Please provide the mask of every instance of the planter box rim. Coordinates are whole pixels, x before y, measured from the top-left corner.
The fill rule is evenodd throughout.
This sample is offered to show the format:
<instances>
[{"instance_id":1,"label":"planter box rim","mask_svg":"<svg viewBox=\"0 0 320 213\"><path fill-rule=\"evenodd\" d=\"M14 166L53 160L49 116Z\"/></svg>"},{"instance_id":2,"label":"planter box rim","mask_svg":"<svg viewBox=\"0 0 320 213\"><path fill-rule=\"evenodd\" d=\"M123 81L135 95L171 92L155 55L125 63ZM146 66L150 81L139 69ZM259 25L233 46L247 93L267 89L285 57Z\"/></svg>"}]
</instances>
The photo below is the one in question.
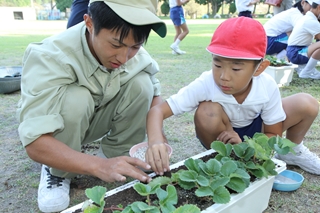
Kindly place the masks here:
<instances>
[{"instance_id":1,"label":"planter box rim","mask_svg":"<svg viewBox=\"0 0 320 213\"><path fill-rule=\"evenodd\" d=\"M273 181L275 176L270 176L267 178L262 178L253 182L251 182L249 187L245 189L245 191L241 193L235 194L231 194L231 199L229 203L225 204L215 204L211 206L206 209L201 211L201 213L212 213L224 211L229 212L229 210L226 211L226 206L229 205L233 205L237 203L242 198L246 195L250 194L254 190L261 188L263 184L268 184L270 187L270 195L272 189ZM182 166L187 159L191 158L195 159L200 158L213 153L215 152L215 151L211 149L206 151L205 151L193 156L186 159L178 162L174 164L170 165L171 170L179 167ZM128 183L106 192L105 197L105 198L118 192L133 186L136 183L140 181L136 180L135 180ZM284 161L276 159L277 158L272 158L272 159L275 163L277 167L276 170L278 174L285 170L286 170L286 164ZM82 208L84 202L82 202L61 212L62 213L72 213L77 210ZM154 173L150 173L148 176L153 177L157 175Z\"/></svg>"}]
</instances>

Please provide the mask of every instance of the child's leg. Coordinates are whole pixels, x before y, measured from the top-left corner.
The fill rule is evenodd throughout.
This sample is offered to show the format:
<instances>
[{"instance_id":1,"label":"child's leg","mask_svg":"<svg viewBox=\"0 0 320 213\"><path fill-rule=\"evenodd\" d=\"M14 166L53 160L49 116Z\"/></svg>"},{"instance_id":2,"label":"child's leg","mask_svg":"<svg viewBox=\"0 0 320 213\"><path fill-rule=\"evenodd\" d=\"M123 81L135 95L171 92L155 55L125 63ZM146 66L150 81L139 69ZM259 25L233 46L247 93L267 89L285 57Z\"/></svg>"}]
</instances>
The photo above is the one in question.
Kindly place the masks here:
<instances>
[{"instance_id":1,"label":"child's leg","mask_svg":"<svg viewBox=\"0 0 320 213\"><path fill-rule=\"evenodd\" d=\"M305 145L304 147L302 140L318 114L319 109L319 105L316 99L314 99L311 95L303 93L299 93L282 99L284 111L285 110L287 117L283 124L284 132L286 129L286 137L298 145L294 148L295 154L290 153L286 155L281 155L277 154L275 157L286 162L289 165L294 165L298 166L302 169L310 173L320 175L320 158L316 154L311 152Z\"/></svg>"},{"instance_id":2,"label":"child's leg","mask_svg":"<svg viewBox=\"0 0 320 213\"><path fill-rule=\"evenodd\" d=\"M215 141L221 132L227 130L232 131L233 129L231 125L228 117L220 104L211 102L203 102L199 104L198 108L195 113L194 119L195 123L195 128L196 134L199 139L206 148L209 149L212 142Z\"/></svg>"},{"instance_id":3,"label":"child's leg","mask_svg":"<svg viewBox=\"0 0 320 213\"><path fill-rule=\"evenodd\" d=\"M286 114L286 119L283 125L283 131L287 131L285 136L292 141L297 144L301 143L302 140L312 124L315 118L317 117L319 109L319 105L316 99L311 96L311 95L303 93L299 93L282 99L283 108Z\"/></svg>"}]
</instances>

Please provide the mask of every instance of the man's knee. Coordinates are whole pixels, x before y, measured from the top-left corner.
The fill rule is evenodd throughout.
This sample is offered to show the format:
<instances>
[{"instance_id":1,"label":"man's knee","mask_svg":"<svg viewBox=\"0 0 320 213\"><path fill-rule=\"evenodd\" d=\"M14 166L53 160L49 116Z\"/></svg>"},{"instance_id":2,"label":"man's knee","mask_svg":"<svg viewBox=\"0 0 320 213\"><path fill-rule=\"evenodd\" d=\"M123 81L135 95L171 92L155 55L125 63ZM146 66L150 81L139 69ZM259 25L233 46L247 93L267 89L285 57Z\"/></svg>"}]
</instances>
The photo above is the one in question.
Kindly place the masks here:
<instances>
[{"instance_id":1,"label":"man's knee","mask_svg":"<svg viewBox=\"0 0 320 213\"><path fill-rule=\"evenodd\" d=\"M62 104L62 110L61 114L65 120L78 122L77 119L83 119L85 115L89 118L94 111L94 102L92 97L90 93L86 88L75 85L69 85L66 91L66 92L63 103Z\"/></svg>"}]
</instances>

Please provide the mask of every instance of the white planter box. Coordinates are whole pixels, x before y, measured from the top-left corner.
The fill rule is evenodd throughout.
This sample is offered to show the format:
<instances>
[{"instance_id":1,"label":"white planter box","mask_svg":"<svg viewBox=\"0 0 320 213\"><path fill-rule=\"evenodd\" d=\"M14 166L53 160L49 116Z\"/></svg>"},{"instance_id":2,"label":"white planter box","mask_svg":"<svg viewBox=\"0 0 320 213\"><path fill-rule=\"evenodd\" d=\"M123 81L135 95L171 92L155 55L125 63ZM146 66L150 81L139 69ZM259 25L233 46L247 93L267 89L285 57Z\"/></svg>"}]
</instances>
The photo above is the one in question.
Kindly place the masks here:
<instances>
[{"instance_id":1,"label":"white planter box","mask_svg":"<svg viewBox=\"0 0 320 213\"><path fill-rule=\"evenodd\" d=\"M264 178L254 182L243 192L239 194L232 194L230 202L226 204L215 204L206 209L201 212L204 213L231 213L235 212L240 213L261 213L267 208L272 189L273 183L275 176L271 176L268 178ZM114 189L107 192L105 196L106 197L110 196L118 192L133 186L133 185L139 181L136 180ZM286 169L286 163L280 160L273 159L278 166L276 170L279 174ZM79 204L61 212L62 213L71 213L81 208L83 203ZM213 150L208 150L192 157L193 159L197 159L210 154L214 152ZM177 163L170 166L171 169L175 169L184 164L184 160ZM149 176L153 177L156 173L151 173Z\"/></svg>"},{"instance_id":2,"label":"white planter box","mask_svg":"<svg viewBox=\"0 0 320 213\"><path fill-rule=\"evenodd\" d=\"M293 64L289 66L283 66L279 67L269 66L266 68L264 72L267 73L272 76L279 86L288 86L289 84L292 80L294 69L298 67L298 65Z\"/></svg>"}]
</instances>

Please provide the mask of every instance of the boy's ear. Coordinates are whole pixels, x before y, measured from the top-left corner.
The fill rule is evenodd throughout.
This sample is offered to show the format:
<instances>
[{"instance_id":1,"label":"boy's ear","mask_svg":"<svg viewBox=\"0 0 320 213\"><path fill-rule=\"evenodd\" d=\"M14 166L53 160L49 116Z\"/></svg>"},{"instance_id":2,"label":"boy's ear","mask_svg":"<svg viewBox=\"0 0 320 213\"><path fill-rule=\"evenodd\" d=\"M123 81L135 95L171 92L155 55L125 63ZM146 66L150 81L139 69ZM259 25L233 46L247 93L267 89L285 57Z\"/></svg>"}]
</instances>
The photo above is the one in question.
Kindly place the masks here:
<instances>
[{"instance_id":1,"label":"boy's ear","mask_svg":"<svg viewBox=\"0 0 320 213\"><path fill-rule=\"evenodd\" d=\"M270 61L268 60L263 59L263 60L260 64L258 68L254 74L253 76L258 76L270 65Z\"/></svg>"},{"instance_id":2,"label":"boy's ear","mask_svg":"<svg viewBox=\"0 0 320 213\"><path fill-rule=\"evenodd\" d=\"M86 14L83 16L85 24L87 28L87 29L90 33L91 35L93 32L93 25L91 17L87 14Z\"/></svg>"}]
</instances>

